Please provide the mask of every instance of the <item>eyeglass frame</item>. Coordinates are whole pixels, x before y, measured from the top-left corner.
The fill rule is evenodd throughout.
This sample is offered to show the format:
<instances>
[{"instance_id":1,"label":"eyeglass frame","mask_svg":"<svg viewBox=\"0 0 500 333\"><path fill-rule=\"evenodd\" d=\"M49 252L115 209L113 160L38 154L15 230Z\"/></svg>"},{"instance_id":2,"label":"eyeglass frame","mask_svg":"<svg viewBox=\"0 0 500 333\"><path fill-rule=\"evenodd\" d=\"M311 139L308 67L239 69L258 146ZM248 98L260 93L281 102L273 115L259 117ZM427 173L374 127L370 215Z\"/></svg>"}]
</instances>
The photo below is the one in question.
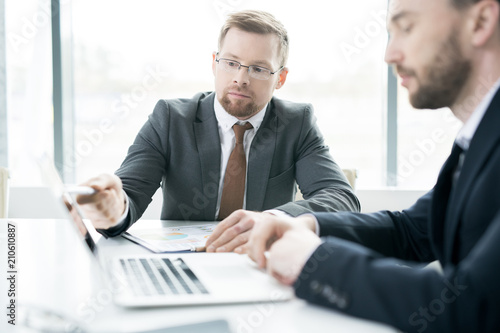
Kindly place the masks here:
<instances>
[{"instance_id":1,"label":"eyeglass frame","mask_svg":"<svg viewBox=\"0 0 500 333\"><path fill-rule=\"evenodd\" d=\"M216 58L215 60L217 64L220 64L219 60L223 60L233 62L238 64L239 65L235 72L239 71L240 70L242 66L243 67L247 68L247 72L249 75L251 77L259 80L266 81L271 77L270 75L273 75L281 71L286 67L282 66L277 70L273 72L268 68L256 65L248 65L250 66L243 65L238 61L226 58ZM265 79L261 79L251 75L250 68L258 68L263 69L269 71L269 75L270 76ZM216 56L219 54L217 51Z\"/></svg>"}]
</instances>

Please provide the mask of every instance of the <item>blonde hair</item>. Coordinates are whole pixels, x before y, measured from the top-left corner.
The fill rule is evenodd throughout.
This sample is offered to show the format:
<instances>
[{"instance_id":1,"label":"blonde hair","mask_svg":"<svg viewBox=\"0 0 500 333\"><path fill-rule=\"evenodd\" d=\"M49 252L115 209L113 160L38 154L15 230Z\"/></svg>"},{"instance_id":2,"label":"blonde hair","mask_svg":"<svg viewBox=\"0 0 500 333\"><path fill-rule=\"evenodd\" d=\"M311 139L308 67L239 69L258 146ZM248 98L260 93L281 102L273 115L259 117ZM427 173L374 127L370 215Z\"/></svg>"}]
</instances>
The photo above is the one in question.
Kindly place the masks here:
<instances>
[{"instance_id":1,"label":"blonde hair","mask_svg":"<svg viewBox=\"0 0 500 333\"><path fill-rule=\"evenodd\" d=\"M253 10L244 10L246 11L241 11L230 14L221 29L218 42L219 51L220 51L226 35L230 28L237 28L243 31L261 34L273 34L277 36L280 42L279 53L281 57L281 66L285 66L287 62L289 49L289 41L288 34L283 24L279 21L271 14L263 11Z\"/></svg>"}]
</instances>

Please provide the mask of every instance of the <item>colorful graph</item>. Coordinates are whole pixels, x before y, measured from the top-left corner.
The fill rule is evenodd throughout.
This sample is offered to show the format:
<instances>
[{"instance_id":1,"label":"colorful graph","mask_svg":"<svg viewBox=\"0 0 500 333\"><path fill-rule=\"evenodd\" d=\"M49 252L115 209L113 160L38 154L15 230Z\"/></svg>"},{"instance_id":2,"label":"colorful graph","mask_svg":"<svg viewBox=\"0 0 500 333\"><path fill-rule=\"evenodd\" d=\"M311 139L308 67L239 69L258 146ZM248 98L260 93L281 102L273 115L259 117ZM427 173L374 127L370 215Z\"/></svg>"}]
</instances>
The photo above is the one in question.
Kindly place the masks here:
<instances>
[{"instance_id":1,"label":"colorful graph","mask_svg":"<svg viewBox=\"0 0 500 333\"><path fill-rule=\"evenodd\" d=\"M141 237L148 240L154 240L158 241L167 240L167 241L183 239L188 237L188 235L184 233L180 233L173 232L169 233L150 233L142 234Z\"/></svg>"},{"instance_id":2,"label":"colorful graph","mask_svg":"<svg viewBox=\"0 0 500 333\"><path fill-rule=\"evenodd\" d=\"M155 252L186 251L192 250L194 248L202 246L206 243L207 238L209 238L217 224L206 224L204 225L197 225L165 228L157 229L159 228L137 229L131 228L125 235L125 237L146 247Z\"/></svg>"}]
</instances>

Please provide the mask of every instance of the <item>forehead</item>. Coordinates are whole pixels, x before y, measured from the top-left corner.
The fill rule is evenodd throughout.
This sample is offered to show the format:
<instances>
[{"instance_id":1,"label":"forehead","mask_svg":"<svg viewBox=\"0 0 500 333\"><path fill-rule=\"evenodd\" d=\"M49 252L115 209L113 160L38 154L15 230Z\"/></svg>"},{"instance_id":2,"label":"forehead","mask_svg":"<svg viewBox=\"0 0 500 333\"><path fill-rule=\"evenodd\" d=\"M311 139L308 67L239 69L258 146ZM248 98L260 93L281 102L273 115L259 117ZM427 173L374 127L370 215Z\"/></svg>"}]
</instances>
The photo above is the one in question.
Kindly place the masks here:
<instances>
[{"instance_id":1,"label":"forehead","mask_svg":"<svg viewBox=\"0 0 500 333\"><path fill-rule=\"evenodd\" d=\"M261 34L243 31L236 28L231 28L227 33L221 46L220 53L221 57L229 57L239 61L246 62L253 64L257 64L273 66L279 61L279 38L273 34Z\"/></svg>"},{"instance_id":2,"label":"forehead","mask_svg":"<svg viewBox=\"0 0 500 333\"><path fill-rule=\"evenodd\" d=\"M388 21L388 25L395 22L401 17L409 15L420 16L431 19L438 15L442 17L443 19L451 14L452 7L451 4L451 0L390 0L389 3L387 17Z\"/></svg>"}]
</instances>

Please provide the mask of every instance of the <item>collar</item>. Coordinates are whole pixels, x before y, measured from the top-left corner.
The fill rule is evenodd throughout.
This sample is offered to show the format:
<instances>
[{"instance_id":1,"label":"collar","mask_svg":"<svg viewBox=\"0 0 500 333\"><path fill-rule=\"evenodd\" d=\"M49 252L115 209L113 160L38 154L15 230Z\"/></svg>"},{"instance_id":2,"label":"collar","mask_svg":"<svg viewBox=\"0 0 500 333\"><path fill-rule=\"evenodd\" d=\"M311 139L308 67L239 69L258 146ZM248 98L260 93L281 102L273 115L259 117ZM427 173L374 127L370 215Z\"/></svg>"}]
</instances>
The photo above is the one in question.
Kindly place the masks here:
<instances>
[{"instance_id":1,"label":"collar","mask_svg":"<svg viewBox=\"0 0 500 333\"><path fill-rule=\"evenodd\" d=\"M265 116L268 103L263 107L260 111L250 118L244 121L242 121L235 117L229 114L223 107L220 103L216 94L214 100L214 105L215 115L218 122L219 126L223 131L227 131L231 130L233 125L237 123L239 124L247 122L251 123L255 131L257 131L261 124Z\"/></svg>"},{"instance_id":2,"label":"collar","mask_svg":"<svg viewBox=\"0 0 500 333\"><path fill-rule=\"evenodd\" d=\"M465 151L467 151L469 147L471 141L478 127L494 97L496 93L500 86L500 79L498 79L494 85L489 91L476 108L473 113L461 129L458 134L455 140L456 144Z\"/></svg>"}]
</instances>

